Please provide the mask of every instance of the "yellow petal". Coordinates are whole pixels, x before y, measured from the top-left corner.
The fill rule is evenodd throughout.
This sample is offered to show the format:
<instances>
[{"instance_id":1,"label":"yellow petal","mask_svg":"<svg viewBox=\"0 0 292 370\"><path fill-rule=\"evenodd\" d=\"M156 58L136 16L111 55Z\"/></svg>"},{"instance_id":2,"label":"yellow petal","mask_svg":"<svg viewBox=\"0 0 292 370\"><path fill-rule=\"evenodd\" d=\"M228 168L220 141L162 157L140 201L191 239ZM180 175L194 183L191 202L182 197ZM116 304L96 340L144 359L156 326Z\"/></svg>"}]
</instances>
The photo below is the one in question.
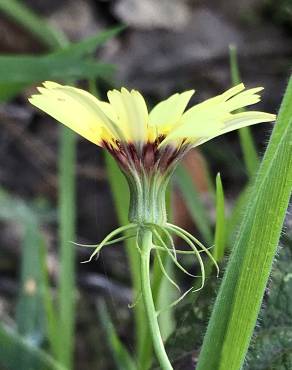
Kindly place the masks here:
<instances>
[{"instance_id":1,"label":"yellow petal","mask_svg":"<svg viewBox=\"0 0 292 370\"><path fill-rule=\"evenodd\" d=\"M171 96L167 99L157 104L151 111L149 117L149 122L150 126L157 128L157 135L162 134L167 134L175 125L181 117L190 99L194 93L194 89L180 94L177 93Z\"/></svg>"},{"instance_id":2,"label":"yellow petal","mask_svg":"<svg viewBox=\"0 0 292 370\"><path fill-rule=\"evenodd\" d=\"M109 136L113 136L109 129L110 121L106 114L102 109L101 106L106 103L99 102L95 97L83 90L67 86L63 86L53 82L44 82L44 88L40 87L39 90L41 94L37 95L34 95L29 99L30 103L47 113L57 120L87 139L92 142L99 145L102 139L101 134L107 133Z\"/></svg>"},{"instance_id":3,"label":"yellow petal","mask_svg":"<svg viewBox=\"0 0 292 370\"><path fill-rule=\"evenodd\" d=\"M225 92L220 95L224 101L228 100L229 99L233 96L239 93L245 89L245 87L243 83L241 83L229 89Z\"/></svg>"},{"instance_id":4,"label":"yellow petal","mask_svg":"<svg viewBox=\"0 0 292 370\"><path fill-rule=\"evenodd\" d=\"M189 109L182 117L176 129L175 129L169 134L164 143L177 139L179 140L186 138L191 141L192 140L196 142L206 141L206 138L220 135L222 131L228 127L233 127L233 122L237 122L239 118L243 117L242 125L248 125L253 124L255 119L257 123L261 122L261 118L263 118L263 122L268 121L272 121L274 116L265 113L261 116L259 116L259 112L249 112L251 115L238 116L238 114L232 114L233 111L255 103L259 101L260 97L257 93L263 89L262 87L241 91L245 88L243 84L240 84L220 95L207 100Z\"/></svg>"},{"instance_id":5,"label":"yellow petal","mask_svg":"<svg viewBox=\"0 0 292 370\"><path fill-rule=\"evenodd\" d=\"M120 129L123 133L126 139L129 137L127 121L127 114L124 105L122 101L120 92L116 90L112 90L107 93L108 98L111 106L115 113L117 117L117 123Z\"/></svg>"},{"instance_id":6,"label":"yellow petal","mask_svg":"<svg viewBox=\"0 0 292 370\"><path fill-rule=\"evenodd\" d=\"M244 112L231 115L233 116L228 120L226 120L223 128L212 136L206 138L201 138L200 140L196 141L194 146L197 146L216 137L238 129L248 126L260 123L267 122L271 122L276 120L276 115L263 112L251 111L249 112Z\"/></svg>"},{"instance_id":7,"label":"yellow petal","mask_svg":"<svg viewBox=\"0 0 292 370\"><path fill-rule=\"evenodd\" d=\"M195 134L194 135L194 131L187 131L186 127L181 127L174 135L168 136L162 144L163 145L172 141L174 145L180 140L186 137L188 141L193 144L194 147L202 144L216 137L235 130L248 126L263 122L270 122L276 120L276 115L263 112L251 111L249 112L245 112L233 114L230 114L228 118L226 117L223 123L219 129L211 131L212 130L206 131L202 129ZM190 127L187 128L190 129Z\"/></svg>"},{"instance_id":8,"label":"yellow petal","mask_svg":"<svg viewBox=\"0 0 292 370\"><path fill-rule=\"evenodd\" d=\"M116 113L117 119L117 123L124 135L124 139L127 141L136 142L143 142L147 141L148 135L147 129L148 121L148 112L146 104L144 99L138 91L134 90L130 92L126 89L122 87L121 92L116 90L110 91L108 93L108 98L113 109Z\"/></svg>"},{"instance_id":9,"label":"yellow petal","mask_svg":"<svg viewBox=\"0 0 292 370\"><path fill-rule=\"evenodd\" d=\"M262 87L258 87L258 88L249 89L233 97L227 101L226 101L225 105L226 109L228 109L230 113L231 112L256 103L260 101L260 95L256 94L259 92L264 89Z\"/></svg>"},{"instance_id":10,"label":"yellow petal","mask_svg":"<svg viewBox=\"0 0 292 370\"><path fill-rule=\"evenodd\" d=\"M231 88L225 92L217 96L208 99L194 106L185 113L184 116L187 116L194 112L198 110L204 109L207 111L211 108L217 106L217 108L221 104L225 102L237 94L241 93L245 88L245 87L243 83L241 83Z\"/></svg>"}]
</instances>

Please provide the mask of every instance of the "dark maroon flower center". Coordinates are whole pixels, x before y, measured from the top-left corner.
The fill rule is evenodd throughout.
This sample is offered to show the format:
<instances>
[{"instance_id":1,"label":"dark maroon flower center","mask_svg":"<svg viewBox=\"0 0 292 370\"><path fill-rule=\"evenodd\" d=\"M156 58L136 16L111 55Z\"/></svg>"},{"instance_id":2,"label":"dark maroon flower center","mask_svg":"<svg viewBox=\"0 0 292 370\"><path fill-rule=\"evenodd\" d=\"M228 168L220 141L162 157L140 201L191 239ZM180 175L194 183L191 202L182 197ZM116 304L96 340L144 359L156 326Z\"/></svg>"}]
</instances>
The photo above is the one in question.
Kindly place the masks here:
<instances>
[{"instance_id":1,"label":"dark maroon flower center","mask_svg":"<svg viewBox=\"0 0 292 370\"><path fill-rule=\"evenodd\" d=\"M116 160L124 172L128 172L130 170L134 170L139 173L142 171L148 173L155 171L162 173L168 172L182 157L190 147L188 144L183 141L180 145L176 147L172 145L166 145L163 147L159 147L159 145L164 138L160 138L154 142L148 142L140 145L135 143L124 143L117 140L115 146L105 141L103 143L103 147L107 149Z\"/></svg>"}]
</instances>

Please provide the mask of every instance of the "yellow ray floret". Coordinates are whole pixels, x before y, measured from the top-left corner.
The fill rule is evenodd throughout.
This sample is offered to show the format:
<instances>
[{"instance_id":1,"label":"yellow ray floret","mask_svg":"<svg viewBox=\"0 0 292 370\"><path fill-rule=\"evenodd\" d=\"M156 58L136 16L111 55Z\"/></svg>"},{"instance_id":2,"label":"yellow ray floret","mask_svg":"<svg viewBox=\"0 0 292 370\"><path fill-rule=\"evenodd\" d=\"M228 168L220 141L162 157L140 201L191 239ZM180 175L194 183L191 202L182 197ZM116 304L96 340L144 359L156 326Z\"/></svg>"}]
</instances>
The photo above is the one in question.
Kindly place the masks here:
<instances>
[{"instance_id":1,"label":"yellow ray floret","mask_svg":"<svg viewBox=\"0 0 292 370\"><path fill-rule=\"evenodd\" d=\"M156 128L161 133L166 134L171 131L180 119L188 104L191 98L194 93L194 89L180 94L177 93L171 96L167 99L159 103L154 107L150 113L149 118L149 125L154 128Z\"/></svg>"},{"instance_id":2,"label":"yellow ray floret","mask_svg":"<svg viewBox=\"0 0 292 370\"><path fill-rule=\"evenodd\" d=\"M130 92L126 89L122 88L120 93L118 90L108 91L108 97L109 101L112 108L115 113L115 121L117 125L121 130L123 132L124 136L127 141L143 141L147 138L148 116L148 110L144 99L138 91L134 90Z\"/></svg>"},{"instance_id":3,"label":"yellow ray floret","mask_svg":"<svg viewBox=\"0 0 292 370\"><path fill-rule=\"evenodd\" d=\"M240 128L262 122L267 122L275 120L275 115L267 113L254 111L235 113L233 112L237 110L256 103L260 101L260 97L257 93L264 89L261 87L250 89L243 91L245 86L241 83L222 94L207 100L191 108L184 113L177 125L167 137L164 144L167 142L177 141L185 138L195 146L199 145L215 137Z\"/></svg>"},{"instance_id":4,"label":"yellow ray floret","mask_svg":"<svg viewBox=\"0 0 292 370\"><path fill-rule=\"evenodd\" d=\"M259 93L263 88L254 88L246 90L242 83L219 95L194 106L185 112L185 110L195 90L173 95L156 105L149 113L144 99L138 91L134 90L129 91L123 87L121 91L113 90L108 92L108 102L101 101L86 91L73 87L60 85L54 82L45 82L42 87L38 88L40 94L32 96L29 101L34 105L90 141L101 146L103 141L113 144L117 141L136 143L145 143L149 141L153 142L157 139L162 140L160 146L168 144L179 145L183 139L192 145L196 146L224 133L261 122L275 121L275 115L262 112L253 111L236 113L241 108L257 103L260 99Z\"/></svg>"}]
</instances>

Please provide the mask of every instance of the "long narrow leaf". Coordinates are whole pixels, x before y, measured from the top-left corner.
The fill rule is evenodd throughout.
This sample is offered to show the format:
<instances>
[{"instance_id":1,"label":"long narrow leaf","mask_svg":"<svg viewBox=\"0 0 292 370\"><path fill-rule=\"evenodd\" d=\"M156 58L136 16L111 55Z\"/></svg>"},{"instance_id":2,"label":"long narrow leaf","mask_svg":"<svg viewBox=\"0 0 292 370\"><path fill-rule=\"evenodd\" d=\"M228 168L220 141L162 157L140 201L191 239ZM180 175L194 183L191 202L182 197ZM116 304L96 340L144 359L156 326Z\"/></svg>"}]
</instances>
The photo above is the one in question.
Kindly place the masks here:
<instances>
[{"instance_id":1,"label":"long narrow leaf","mask_svg":"<svg viewBox=\"0 0 292 370\"><path fill-rule=\"evenodd\" d=\"M278 118L262 163L249 197L247 208L219 291L204 340L197 368L199 370L237 370L241 368L249 345L259 312L263 296L277 248L285 215L291 192L292 182L292 80L291 76L281 107Z\"/></svg>"}]
</instances>

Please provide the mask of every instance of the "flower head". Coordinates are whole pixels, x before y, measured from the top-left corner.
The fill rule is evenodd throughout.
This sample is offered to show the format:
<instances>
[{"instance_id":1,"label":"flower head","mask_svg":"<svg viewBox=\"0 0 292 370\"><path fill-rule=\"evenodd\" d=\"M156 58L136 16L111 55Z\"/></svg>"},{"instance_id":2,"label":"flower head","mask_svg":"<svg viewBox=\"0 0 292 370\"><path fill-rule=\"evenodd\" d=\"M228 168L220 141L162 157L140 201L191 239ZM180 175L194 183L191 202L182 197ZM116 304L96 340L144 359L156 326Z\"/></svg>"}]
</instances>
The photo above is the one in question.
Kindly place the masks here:
<instances>
[{"instance_id":1,"label":"flower head","mask_svg":"<svg viewBox=\"0 0 292 370\"><path fill-rule=\"evenodd\" d=\"M36 106L93 143L106 148L114 155L124 170L128 167L158 170L163 171L178 157L190 148L197 146L215 137L234 130L261 122L266 122L275 120L275 115L262 112L254 111L235 113L239 109L257 103L260 99L259 93L263 88L255 88L246 90L242 83L219 95L194 106L187 110L185 110L195 90L174 94L167 99L159 103L149 112L143 96L136 90L129 91L123 87L121 91L113 90L108 92L108 102L102 101L85 91L74 87L60 85L54 82L45 82L42 87L37 88L41 94L32 96L29 101Z\"/></svg>"},{"instance_id":2,"label":"flower head","mask_svg":"<svg viewBox=\"0 0 292 370\"><path fill-rule=\"evenodd\" d=\"M42 110L90 141L107 149L116 159L127 178L131 192L133 214L130 220L144 220L158 221L157 217L144 213L149 210L153 213L153 204L148 203L159 194L163 197L168 180L178 161L188 150L224 133L261 122L266 122L275 120L275 115L257 111L235 112L239 109L258 102L261 97L257 94L263 89L259 87L246 90L242 83L217 96L207 100L186 110L194 90L174 94L167 99L159 103L149 112L143 96L136 90L129 91L123 87L121 91L113 90L108 92L108 102L102 101L85 91L75 87L63 86L54 82L44 82L42 87L38 88L40 94L32 96L29 100L32 104ZM166 219L163 199L161 204L155 215L163 215L159 222Z\"/></svg>"}]
</instances>

